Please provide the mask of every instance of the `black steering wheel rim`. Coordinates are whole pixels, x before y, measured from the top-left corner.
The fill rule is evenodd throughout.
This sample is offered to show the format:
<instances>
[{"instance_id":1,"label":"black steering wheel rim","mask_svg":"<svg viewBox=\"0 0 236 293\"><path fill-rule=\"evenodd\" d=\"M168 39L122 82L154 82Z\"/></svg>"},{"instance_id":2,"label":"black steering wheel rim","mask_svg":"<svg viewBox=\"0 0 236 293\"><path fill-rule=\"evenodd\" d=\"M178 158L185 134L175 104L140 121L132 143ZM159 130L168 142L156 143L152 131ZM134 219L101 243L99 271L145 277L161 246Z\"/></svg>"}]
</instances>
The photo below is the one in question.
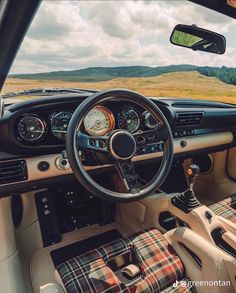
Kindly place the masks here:
<instances>
[{"instance_id":1,"label":"black steering wheel rim","mask_svg":"<svg viewBox=\"0 0 236 293\"><path fill-rule=\"evenodd\" d=\"M173 140L171 131L169 124L161 110L149 99L135 92L124 89L112 89L98 92L85 99L78 107L75 111L70 121L67 132L66 147L68 159L73 172L76 178L83 187L93 195L102 199L119 202L128 202L138 200L148 196L162 184L166 178L170 170L173 158ZM154 177L147 186L135 193L127 192L118 192L109 190L100 185L90 177L85 169L78 153L77 138L78 129L80 129L84 118L91 109L97 105L107 100L117 100L117 99L138 104L151 113L154 119L161 121L166 129L167 137L164 143L163 157L160 168Z\"/></svg>"}]
</instances>

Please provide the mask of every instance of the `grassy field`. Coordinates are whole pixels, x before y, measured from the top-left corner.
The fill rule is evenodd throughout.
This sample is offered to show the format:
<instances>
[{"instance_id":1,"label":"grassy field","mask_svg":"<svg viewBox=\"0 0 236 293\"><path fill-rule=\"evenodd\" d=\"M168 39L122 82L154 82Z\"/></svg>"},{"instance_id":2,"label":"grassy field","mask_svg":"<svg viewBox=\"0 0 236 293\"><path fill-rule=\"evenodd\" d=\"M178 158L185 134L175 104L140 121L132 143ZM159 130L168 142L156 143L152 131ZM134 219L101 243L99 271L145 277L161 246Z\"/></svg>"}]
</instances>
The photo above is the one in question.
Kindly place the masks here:
<instances>
[{"instance_id":1,"label":"grassy field","mask_svg":"<svg viewBox=\"0 0 236 293\"><path fill-rule=\"evenodd\" d=\"M120 78L102 82L75 82L53 81L28 80L11 78L7 79L3 89L3 93L20 91L24 89L28 89L42 87L71 87L87 89L95 89L99 90L120 87L137 91L147 96L174 97L187 97L199 99L204 99L227 102L230 103L236 103L236 86L226 84L215 78L203 76L197 72L178 72L174 73L167 73L156 77L134 78Z\"/></svg>"}]
</instances>

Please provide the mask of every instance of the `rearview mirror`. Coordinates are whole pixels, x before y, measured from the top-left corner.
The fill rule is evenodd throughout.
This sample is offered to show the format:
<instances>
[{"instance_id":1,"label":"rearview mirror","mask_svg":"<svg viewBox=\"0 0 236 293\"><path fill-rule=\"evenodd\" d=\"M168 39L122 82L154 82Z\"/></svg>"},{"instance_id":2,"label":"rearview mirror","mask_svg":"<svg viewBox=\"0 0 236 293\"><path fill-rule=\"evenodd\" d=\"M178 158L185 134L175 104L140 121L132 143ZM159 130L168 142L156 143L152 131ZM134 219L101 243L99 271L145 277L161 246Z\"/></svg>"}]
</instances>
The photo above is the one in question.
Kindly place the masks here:
<instances>
[{"instance_id":1,"label":"rearview mirror","mask_svg":"<svg viewBox=\"0 0 236 293\"><path fill-rule=\"evenodd\" d=\"M200 28L195 25L190 26L186 25L178 24L174 29L171 35L170 40L172 44L183 47L189 48L196 51L198 50L218 54L224 54L226 49L226 40L224 36L214 32L201 28Z\"/></svg>"}]
</instances>

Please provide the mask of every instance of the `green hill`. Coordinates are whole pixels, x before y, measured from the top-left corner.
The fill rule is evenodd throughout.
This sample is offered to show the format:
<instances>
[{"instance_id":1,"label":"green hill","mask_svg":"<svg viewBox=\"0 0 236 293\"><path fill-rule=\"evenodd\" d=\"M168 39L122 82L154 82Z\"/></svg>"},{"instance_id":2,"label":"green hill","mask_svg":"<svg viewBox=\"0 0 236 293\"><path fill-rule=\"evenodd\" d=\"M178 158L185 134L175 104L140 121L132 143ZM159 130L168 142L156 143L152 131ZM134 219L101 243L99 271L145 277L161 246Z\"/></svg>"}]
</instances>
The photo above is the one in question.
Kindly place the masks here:
<instances>
[{"instance_id":1,"label":"green hill","mask_svg":"<svg viewBox=\"0 0 236 293\"><path fill-rule=\"evenodd\" d=\"M199 67L191 65L185 64L183 65L174 65L158 67L138 66L105 67L92 67L84 69L68 71L58 71L41 73L31 74L19 74L11 75L10 77L14 78L36 80L55 80L75 82L94 82L107 81L119 78L146 77L153 77L158 76L164 73L184 72L197 71L203 75L211 77L216 77L225 83L232 84L236 85L236 68L222 67Z\"/></svg>"},{"instance_id":2,"label":"green hill","mask_svg":"<svg viewBox=\"0 0 236 293\"><path fill-rule=\"evenodd\" d=\"M109 67L93 67L84 69L68 71L57 71L44 73L30 74L21 74L11 75L10 77L20 78L24 79L43 80L60 80L67 81L90 82L105 81L114 79L115 78L143 77L150 77L157 76L164 73L193 71L197 69L197 66L187 65L172 65L168 66L160 67L136 66Z\"/></svg>"}]
</instances>

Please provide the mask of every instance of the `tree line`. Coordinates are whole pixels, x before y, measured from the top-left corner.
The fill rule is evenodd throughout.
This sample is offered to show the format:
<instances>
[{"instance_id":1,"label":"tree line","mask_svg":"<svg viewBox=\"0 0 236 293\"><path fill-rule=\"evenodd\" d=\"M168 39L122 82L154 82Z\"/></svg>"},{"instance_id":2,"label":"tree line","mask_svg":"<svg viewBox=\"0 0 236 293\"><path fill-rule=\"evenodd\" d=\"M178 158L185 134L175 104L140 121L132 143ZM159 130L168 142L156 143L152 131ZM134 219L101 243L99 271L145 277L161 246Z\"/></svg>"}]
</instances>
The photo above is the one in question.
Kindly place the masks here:
<instances>
[{"instance_id":1,"label":"tree line","mask_svg":"<svg viewBox=\"0 0 236 293\"><path fill-rule=\"evenodd\" d=\"M231 84L236 85L236 68L223 66L221 67L200 67L197 69L200 74L210 77L216 77L220 80L228 84Z\"/></svg>"}]
</instances>

